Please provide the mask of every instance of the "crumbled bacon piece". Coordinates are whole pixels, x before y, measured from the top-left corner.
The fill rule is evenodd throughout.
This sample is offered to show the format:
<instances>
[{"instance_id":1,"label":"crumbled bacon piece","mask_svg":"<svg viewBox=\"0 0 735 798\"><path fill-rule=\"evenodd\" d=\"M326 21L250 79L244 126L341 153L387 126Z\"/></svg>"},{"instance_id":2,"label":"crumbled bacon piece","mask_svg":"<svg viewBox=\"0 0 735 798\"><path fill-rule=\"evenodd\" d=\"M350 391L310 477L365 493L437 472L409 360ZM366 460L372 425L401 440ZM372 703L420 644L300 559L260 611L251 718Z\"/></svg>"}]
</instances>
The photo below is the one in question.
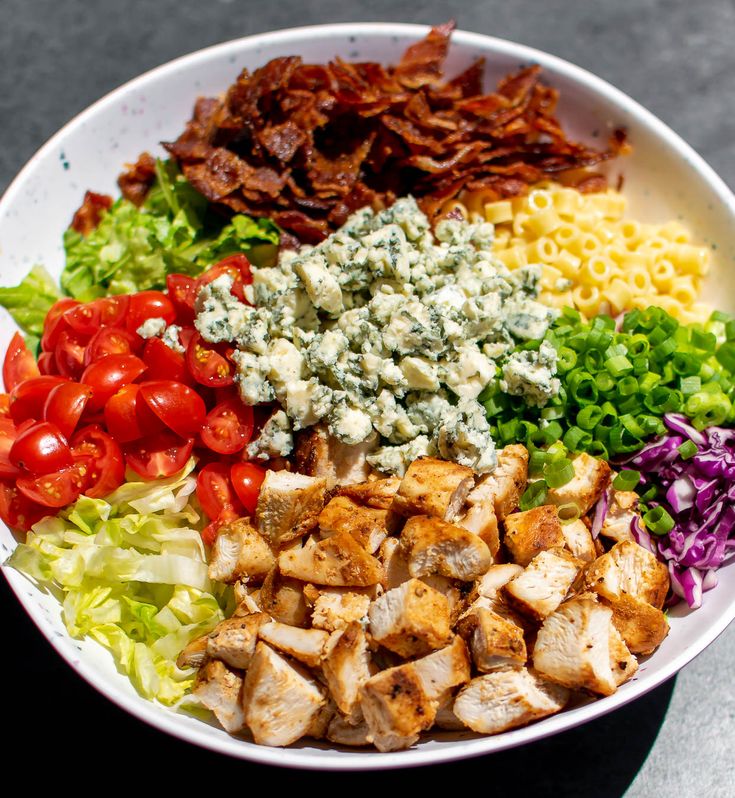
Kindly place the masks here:
<instances>
[{"instance_id":1,"label":"crumbled bacon piece","mask_svg":"<svg viewBox=\"0 0 735 798\"><path fill-rule=\"evenodd\" d=\"M127 164L128 169L119 176L118 184L124 197L138 206L142 205L155 178L155 160L149 153L143 152L135 164Z\"/></svg>"},{"instance_id":2,"label":"crumbled bacon piece","mask_svg":"<svg viewBox=\"0 0 735 798\"><path fill-rule=\"evenodd\" d=\"M113 200L110 196L87 191L84 197L83 202L79 209L75 212L71 225L72 229L86 237L90 233L98 227L103 212L107 211L112 206Z\"/></svg>"}]
</instances>

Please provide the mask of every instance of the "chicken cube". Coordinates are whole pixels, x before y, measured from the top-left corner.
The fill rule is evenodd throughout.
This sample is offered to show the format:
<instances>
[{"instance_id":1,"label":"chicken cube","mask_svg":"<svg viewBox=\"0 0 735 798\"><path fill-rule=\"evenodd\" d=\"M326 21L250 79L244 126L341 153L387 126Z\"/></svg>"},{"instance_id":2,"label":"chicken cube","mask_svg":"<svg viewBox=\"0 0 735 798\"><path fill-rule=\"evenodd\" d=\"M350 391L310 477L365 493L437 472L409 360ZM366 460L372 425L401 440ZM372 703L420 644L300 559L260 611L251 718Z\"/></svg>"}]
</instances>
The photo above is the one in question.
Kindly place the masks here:
<instances>
[{"instance_id":1,"label":"chicken cube","mask_svg":"<svg viewBox=\"0 0 735 798\"><path fill-rule=\"evenodd\" d=\"M619 686L630 679L636 673L638 666L638 662L626 645L621 635L613 623L610 627L609 649L610 653L610 665L613 678L617 686Z\"/></svg>"},{"instance_id":2,"label":"chicken cube","mask_svg":"<svg viewBox=\"0 0 735 798\"><path fill-rule=\"evenodd\" d=\"M365 507L344 496L337 496L330 501L319 515L318 522L321 538L327 538L341 531L346 531L367 551L372 554L376 552L391 530L387 528L388 522L388 511Z\"/></svg>"},{"instance_id":3,"label":"chicken cube","mask_svg":"<svg viewBox=\"0 0 735 798\"><path fill-rule=\"evenodd\" d=\"M639 497L635 491L620 491L612 489L607 513L601 529L600 534L617 542L621 542L625 540L633 540L631 529L631 524L638 511Z\"/></svg>"},{"instance_id":4,"label":"chicken cube","mask_svg":"<svg viewBox=\"0 0 735 798\"><path fill-rule=\"evenodd\" d=\"M246 721L241 702L243 680L240 674L230 668L219 660L208 660L197 673L192 690L192 694L197 697L202 704L213 713L222 727L230 734L235 734L245 729Z\"/></svg>"},{"instance_id":5,"label":"chicken cube","mask_svg":"<svg viewBox=\"0 0 735 798\"><path fill-rule=\"evenodd\" d=\"M510 580L503 589L510 605L534 620L541 621L558 607L562 603L574 581L583 563L564 549L557 548L543 551L534 557L522 573Z\"/></svg>"},{"instance_id":6,"label":"chicken cube","mask_svg":"<svg viewBox=\"0 0 735 798\"><path fill-rule=\"evenodd\" d=\"M452 521L461 509L469 492L475 484L472 470L468 467L430 457L420 457L409 466L402 480L393 502L392 509L403 516L420 515L432 516L445 521Z\"/></svg>"},{"instance_id":7,"label":"chicken cube","mask_svg":"<svg viewBox=\"0 0 735 798\"><path fill-rule=\"evenodd\" d=\"M569 691L558 685L549 683L525 668L498 671L475 678L459 692L454 702L453 713L463 723L473 731L484 734L497 734L558 712L565 706L569 698Z\"/></svg>"},{"instance_id":8,"label":"chicken cube","mask_svg":"<svg viewBox=\"0 0 735 798\"><path fill-rule=\"evenodd\" d=\"M305 629L274 621L261 627L259 631L259 638L274 648L296 659L309 667L316 667L320 665L322 656L329 637L327 632L317 629Z\"/></svg>"},{"instance_id":9,"label":"chicken cube","mask_svg":"<svg viewBox=\"0 0 735 798\"><path fill-rule=\"evenodd\" d=\"M341 531L319 542L309 539L304 546L283 551L279 554L278 563L282 574L307 582L335 587L366 586L377 584L383 577L383 571L379 560L367 553L363 547L346 531Z\"/></svg>"},{"instance_id":10,"label":"chicken cube","mask_svg":"<svg viewBox=\"0 0 735 798\"><path fill-rule=\"evenodd\" d=\"M523 571L522 566L515 564L506 563L492 565L488 570L475 584L474 591L478 595L493 599L504 585Z\"/></svg>"},{"instance_id":11,"label":"chicken cube","mask_svg":"<svg viewBox=\"0 0 735 798\"><path fill-rule=\"evenodd\" d=\"M319 424L302 431L295 437L294 460L297 472L324 479L329 490L338 485L346 485L364 482L372 472L367 460L367 456L377 448L379 441L378 435L374 433L357 445L344 444L337 438L329 433L323 425Z\"/></svg>"},{"instance_id":12,"label":"chicken cube","mask_svg":"<svg viewBox=\"0 0 735 798\"><path fill-rule=\"evenodd\" d=\"M480 672L489 672L502 668L523 666L528 657L522 628L510 620L485 607L477 606L458 623L458 631L469 645L475 665Z\"/></svg>"},{"instance_id":13,"label":"chicken cube","mask_svg":"<svg viewBox=\"0 0 735 798\"><path fill-rule=\"evenodd\" d=\"M512 513L505 518L505 534L503 542L508 549L515 563L525 566L541 551L556 547L564 547L565 541L556 507L552 505L543 505L524 512Z\"/></svg>"},{"instance_id":14,"label":"chicken cube","mask_svg":"<svg viewBox=\"0 0 735 798\"><path fill-rule=\"evenodd\" d=\"M340 487L337 491L337 495L345 496L360 504L377 509L390 510L393 500L400 486L401 481L400 477L388 477Z\"/></svg>"},{"instance_id":15,"label":"chicken cube","mask_svg":"<svg viewBox=\"0 0 735 798\"><path fill-rule=\"evenodd\" d=\"M588 566L585 572L585 583L588 587L611 601L617 599L626 594L646 602L659 609L663 606L670 584L667 567L657 559L655 555L631 540L625 540L614 545L611 549Z\"/></svg>"},{"instance_id":16,"label":"chicken cube","mask_svg":"<svg viewBox=\"0 0 735 798\"><path fill-rule=\"evenodd\" d=\"M500 540L497 516L492 504L488 502L470 506L463 515L459 516L453 523L477 535L488 547L493 558L497 556L500 546Z\"/></svg>"},{"instance_id":17,"label":"chicken cube","mask_svg":"<svg viewBox=\"0 0 735 798\"><path fill-rule=\"evenodd\" d=\"M344 629L333 633L326 646L322 661L322 669L332 696L340 712L349 720L359 721L360 688L370 677L370 654L365 633L359 622L353 622Z\"/></svg>"},{"instance_id":18,"label":"chicken cube","mask_svg":"<svg viewBox=\"0 0 735 798\"><path fill-rule=\"evenodd\" d=\"M467 498L467 502L472 505L481 504L488 502L492 504L498 520L502 521L517 508L521 496L525 490L527 484L529 455L525 446L514 444L505 447L497 452L497 464L494 471L479 481L477 485L470 493Z\"/></svg>"},{"instance_id":19,"label":"chicken cube","mask_svg":"<svg viewBox=\"0 0 735 798\"><path fill-rule=\"evenodd\" d=\"M483 575L493 562L492 556L486 544L476 535L460 527L426 516L412 516L406 523L401 536L401 545L407 556L409 574L414 577L436 574L464 581L471 581Z\"/></svg>"},{"instance_id":20,"label":"chicken cube","mask_svg":"<svg viewBox=\"0 0 735 798\"><path fill-rule=\"evenodd\" d=\"M418 579L411 579L398 587L388 591L371 603L368 614L371 634L374 639L386 648L403 657L420 656L447 644L451 636L449 604L445 596Z\"/></svg>"},{"instance_id":21,"label":"chicken cube","mask_svg":"<svg viewBox=\"0 0 735 798\"><path fill-rule=\"evenodd\" d=\"M323 508L326 496L326 481L322 479L285 471L274 471L268 470L260 489L256 510L256 520L258 530L272 546L277 548L291 540L301 537L304 533L303 523L315 519Z\"/></svg>"},{"instance_id":22,"label":"chicken cube","mask_svg":"<svg viewBox=\"0 0 735 798\"><path fill-rule=\"evenodd\" d=\"M413 661L413 665L420 678L424 692L430 700L439 703L445 701L454 688L469 681L471 674L471 666L469 654L464 640L459 636L455 636L449 645L433 653Z\"/></svg>"},{"instance_id":23,"label":"chicken cube","mask_svg":"<svg viewBox=\"0 0 735 798\"><path fill-rule=\"evenodd\" d=\"M466 725L458 718L454 712L454 696L449 696L444 703L440 705L435 718L435 726L443 730L450 731L459 731L466 730Z\"/></svg>"},{"instance_id":24,"label":"chicken cube","mask_svg":"<svg viewBox=\"0 0 735 798\"><path fill-rule=\"evenodd\" d=\"M584 562L592 562L597 556L597 552L591 531L580 518L571 522L567 523L561 525L566 547L573 556Z\"/></svg>"},{"instance_id":25,"label":"chicken cube","mask_svg":"<svg viewBox=\"0 0 735 798\"><path fill-rule=\"evenodd\" d=\"M207 636L207 653L209 657L220 660L232 668L241 669L247 669L254 653L258 637L258 631L263 624L269 624L271 620L269 616L264 613L256 613L243 616L234 616L219 623Z\"/></svg>"},{"instance_id":26,"label":"chicken cube","mask_svg":"<svg viewBox=\"0 0 735 798\"><path fill-rule=\"evenodd\" d=\"M259 584L275 564L275 558L268 543L250 524L248 519L243 518L221 527L212 549L208 571L210 580L235 584L239 579L246 577L250 583Z\"/></svg>"},{"instance_id":27,"label":"chicken cube","mask_svg":"<svg viewBox=\"0 0 735 798\"><path fill-rule=\"evenodd\" d=\"M368 726L363 718L358 724L352 724L341 715L337 714L331 719L326 736L329 741L339 745L354 747L361 747L373 744L373 739Z\"/></svg>"},{"instance_id":28,"label":"chicken cube","mask_svg":"<svg viewBox=\"0 0 735 798\"><path fill-rule=\"evenodd\" d=\"M574 475L570 481L560 487L549 489L546 500L557 506L575 504L579 510L579 516L585 515L602 495L607 488L611 477L611 470L609 465L603 460L595 458L585 453L581 453L572 460Z\"/></svg>"},{"instance_id":29,"label":"chicken cube","mask_svg":"<svg viewBox=\"0 0 735 798\"><path fill-rule=\"evenodd\" d=\"M611 608L613 613L613 623L621 635L628 649L634 654L646 655L652 653L663 642L669 631L669 625L665 614L659 609L633 596L626 594L621 594L618 598L611 600L603 598L603 602Z\"/></svg>"},{"instance_id":30,"label":"chicken cube","mask_svg":"<svg viewBox=\"0 0 735 798\"><path fill-rule=\"evenodd\" d=\"M261 610L270 615L273 619L289 625L303 627L308 626L309 611L304 596L304 586L302 582L282 575L276 566L269 574L263 584L258 597L258 604Z\"/></svg>"},{"instance_id":31,"label":"chicken cube","mask_svg":"<svg viewBox=\"0 0 735 798\"><path fill-rule=\"evenodd\" d=\"M203 635L193 640L184 647L177 657L176 664L178 668L184 670L192 668L197 669L203 665L207 658L207 635Z\"/></svg>"},{"instance_id":32,"label":"chicken cube","mask_svg":"<svg viewBox=\"0 0 735 798\"><path fill-rule=\"evenodd\" d=\"M242 688L242 702L244 709L245 721L250 729L257 744L276 746L289 745L309 733L320 711L327 702L324 692L305 670L289 662L261 640L257 645Z\"/></svg>"},{"instance_id":33,"label":"chicken cube","mask_svg":"<svg viewBox=\"0 0 735 798\"><path fill-rule=\"evenodd\" d=\"M371 598L367 594L354 592L345 589L333 588L321 590L314 602L312 613L312 626L329 632L344 629L354 622L362 622L367 616Z\"/></svg>"}]
</instances>

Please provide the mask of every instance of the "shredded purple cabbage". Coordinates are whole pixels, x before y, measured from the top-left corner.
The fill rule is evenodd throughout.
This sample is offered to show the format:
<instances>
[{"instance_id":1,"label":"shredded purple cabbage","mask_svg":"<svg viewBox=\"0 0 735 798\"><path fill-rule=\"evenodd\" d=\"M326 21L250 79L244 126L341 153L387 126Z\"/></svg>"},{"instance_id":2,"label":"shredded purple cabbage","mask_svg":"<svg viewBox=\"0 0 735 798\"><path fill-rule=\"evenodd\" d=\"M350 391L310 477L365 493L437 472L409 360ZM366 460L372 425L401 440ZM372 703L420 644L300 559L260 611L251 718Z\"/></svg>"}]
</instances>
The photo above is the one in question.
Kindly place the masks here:
<instances>
[{"instance_id":1,"label":"shredded purple cabbage","mask_svg":"<svg viewBox=\"0 0 735 798\"><path fill-rule=\"evenodd\" d=\"M609 494L609 490L605 490L600 498L597 502L591 528L591 532L593 539L597 539L603 526L608 512L610 495Z\"/></svg>"}]
</instances>

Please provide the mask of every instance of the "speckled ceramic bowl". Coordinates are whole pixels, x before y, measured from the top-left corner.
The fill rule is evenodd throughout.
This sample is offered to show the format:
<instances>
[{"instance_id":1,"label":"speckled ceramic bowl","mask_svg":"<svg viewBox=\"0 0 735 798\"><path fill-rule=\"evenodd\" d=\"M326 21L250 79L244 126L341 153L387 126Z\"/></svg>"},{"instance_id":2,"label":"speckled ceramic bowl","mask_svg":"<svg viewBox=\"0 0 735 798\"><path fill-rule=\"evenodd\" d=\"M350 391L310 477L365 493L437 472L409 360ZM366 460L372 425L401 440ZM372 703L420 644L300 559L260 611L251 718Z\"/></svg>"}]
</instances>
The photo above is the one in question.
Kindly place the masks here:
<instances>
[{"instance_id":1,"label":"speckled ceramic bowl","mask_svg":"<svg viewBox=\"0 0 735 798\"><path fill-rule=\"evenodd\" d=\"M87 188L115 194L115 180L124 162L134 161L142 150L156 151L156 142L175 138L188 118L196 96L222 93L242 67L255 68L273 57L294 54L317 63L336 55L346 58L395 62L407 45L426 34L424 26L389 24L346 24L294 29L233 41L178 59L134 80L94 104L57 133L27 164L0 202L0 283L18 282L33 263L43 263L55 275L63 268L62 234ZM262 747L229 736L221 729L142 700L125 677L117 673L109 654L93 642L71 640L60 620L60 606L19 574L5 567L4 574L28 613L64 659L93 686L124 709L165 732L230 755L276 765L325 769L383 768L436 763L496 751L548 736L598 717L634 699L668 679L713 641L735 616L735 565L721 569L719 586L707 594L703 608L691 613L680 607L671 612L671 633L660 648L615 695L580 706L532 725L489 738L466 733L444 733L424 739L410 750L386 754L332 748L309 741L285 750ZM645 221L682 218L699 239L715 249L714 268L708 282L709 299L725 310L734 310L735 199L720 179L676 134L632 100L595 76L555 57L530 48L461 30L454 34L446 71L453 75L479 56L487 58L487 80L493 81L522 64L537 62L545 69L545 79L561 91L560 116L574 138L605 140L611 127L627 126L635 154L612 165L613 174L622 173L632 214ZM0 350L4 350L15 327L7 314L0 310ZM0 528L0 556L4 559L16 543L5 527Z\"/></svg>"}]
</instances>

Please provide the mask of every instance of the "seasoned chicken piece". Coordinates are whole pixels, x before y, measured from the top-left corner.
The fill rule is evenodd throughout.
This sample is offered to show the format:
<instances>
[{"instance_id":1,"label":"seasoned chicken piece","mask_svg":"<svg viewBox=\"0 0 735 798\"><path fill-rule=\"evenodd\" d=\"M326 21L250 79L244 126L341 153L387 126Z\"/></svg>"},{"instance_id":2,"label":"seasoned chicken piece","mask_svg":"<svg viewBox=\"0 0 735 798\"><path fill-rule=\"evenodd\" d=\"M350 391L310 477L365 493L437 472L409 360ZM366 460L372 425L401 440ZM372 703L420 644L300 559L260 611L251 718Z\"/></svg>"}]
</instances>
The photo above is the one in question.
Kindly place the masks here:
<instances>
[{"instance_id":1,"label":"seasoned chicken piece","mask_svg":"<svg viewBox=\"0 0 735 798\"><path fill-rule=\"evenodd\" d=\"M366 618L370 604L370 599L368 595L350 591L346 589L333 588L322 590L313 603L312 622L313 627L331 632L345 628L354 622L359 622Z\"/></svg>"},{"instance_id":2,"label":"seasoned chicken piece","mask_svg":"<svg viewBox=\"0 0 735 798\"><path fill-rule=\"evenodd\" d=\"M326 496L326 481L322 479L285 471L274 471L268 470L261 486L256 509L256 521L258 530L274 548L280 547L289 541L302 536L309 529L304 527L305 523L314 521L323 508Z\"/></svg>"},{"instance_id":3,"label":"seasoned chicken piece","mask_svg":"<svg viewBox=\"0 0 735 798\"><path fill-rule=\"evenodd\" d=\"M211 658L221 660L231 668L242 669L247 669L254 653L258 637L258 631L263 624L269 624L271 620L269 616L264 613L257 613L244 616L234 616L219 623L207 637L207 653Z\"/></svg>"},{"instance_id":4,"label":"seasoned chicken piece","mask_svg":"<svg viewBox=\"0 0 735 798\"><path fill-rule=\"evenodd\" d=\"M242 700L246 722L257 744L276 746L286 746L306 735L311 729L320 711L327 702L324 692L305 670L289 662L263 642L258 642L254 656L248 669L242 689Z\"/></svg>"},{"instance_id":5,"label":"seasoned chicken piece","mask_svg":"<svg viewBox=\"0 0 735 798\"><path fill-rule=\"evenodd\" d=\"M177 658L176 663L177 667L183 670L191 668L199 669L207 659L207 634L193 640L182 649Z\"/></svg>"},{"instance_id":6,"label":"seasoned chicken piece","mask_svg":"<svg viewBox=\"0 0 735 798\"><path fill-rule=\"evenodd\" d=\"M302 431L296 435L294 454L294 461L298 472L316 477L325 478L328 490L337 485L347 485L365 481L372 472L366 458L378 447L379 437L374 433L361 443L354 445L347 445L329 433L324 425L319 424Z\"/></svg>"},{"instance_id":7,"label":"seasoned chicken piece","mask_svg":"<svg viewBox=\"0 0 735 798\"><path fill-rule=\"evenodd\" d=\"M500 548L500 541L497 517L493 505L489 502L470 506L465 513L458 517L453 523L479 536L482 541L487 545L492 557L495 558Z\"/></svg>"},{"instance_id":8,"label":"seasoned chicken piece","mask_svg":"<svg viewBox=\"0 0 735 798\"><path fill-rule=\"evenodd\" d=\"M369 679L362 687L361 700L361 707L375 745L381 751L391 751L409 747L418 740L420 732L431 727L436 711L436 702L432 702L424 691L422 681L412 663L384 670Z\"/></svg>"},{"instance_id":9,"label":"seasoned chicken piece","mask_svg":"<svg viewBox=\"0 0 735 798\"><path fill-rule=\"evenodd\" d=\"M445 521L452 521L461 509L469 492L475 484L472 469L458 464L429 457L419 457L408 467L393 502L392 509L403 516L420 515L432 516Z\"/></svg>"},{"instance_id":10,"label":"seasoned chicken piece","mask_svg":"<svg viewBox=\"0 0 735 798\"><path fill-rule=\"evenodd\" d=\"M650 605L646 602L627 594L621 594L616 600L601 599L613 610L613 623L621 635L628 649L635 654L646 655L651 653L663 642L669 631L669 625L665 614L659 609Z\"/></svg>"},{"instance_id":11,"label":"seasoned chicken piece","mask_svg":"<svg viewBox=\"0 0 735 798\"><path fill-rule=\"evenodd\" d=\"M525 668L497 671L474 679L460 691L455 700L453 710L456 717L472 730L484 734L497 734L558 712L567 704L569 691L558 685L549 683Z\"/></svg>"},{"instance_id":12,"label":"seasoned chicken piece","mask_svg":"<svg viewBox=\"0 0 735 798\"><path fill-rule=\"evenodd\" d=\"M638 511L639 497L635 491L619 491L612 488L608 510L600 534L619 542L626 540L633 540L631 529L631 524Z\"/></svg>"},{"instance_id":13,"label":"seasoned chicken piece","mask_svg":"<svg viewBox=\"0 0 735 798\"><path fill-rule=\"evenodd\" d=\"M515 564L497 564L491 566L485 574L476 582L475 591L478 595L494 599L499 590L513 578L523 571L522 566Z\"/></svg>"},{"instance_id":14,"label":"seasoned chicken piece","mask_svg":"<svg viewBox=\"0 0 735 798\"><path fill-rule=\"evenodd\" d=\"M556 507L552 505L544 505L529 510L508 515L505 520L505 535L503 541L515 562L525 567L540 551L555 547L564 547L565 542Z\"/></svg>"},{"instance_id":15,"label":"seasoned chicken piece","mask_svg":"<svg viewBox=\"0 0 735 798\"><path fill-rule=\"evenodd\" d=\"M390 510L394 497L400 487L401 477L389 477L362 482L357 484L340 486L337 491L337 495L345 496L360 504L377 509Z\"/></svg>"},{"instance_id":16,"label":"seasoned chicken piece","mask_svg":"<svg viewBox=\"0 0 735 798\"><path fill-rule=\"evenodd\" d=\"M590 529L586 525L580 518L569 523L562 524L561 527L566 546L573 556L584 562L591 562L597 557L597 553Z\"/></svg>"},{"instance_id":17,"label":"seasoned chicken piece","mask_svg":"<svg viewBox=\"0 0 735 798\"><path fill-rule=\"evenodd\" d=\"M258 603L262 611L270 615L273 619L289 625L304 627L308 625L309 611L304 598L303 585L300 581L289 578L279 573L278 568L274 568L266 578L260 591Z\"/></svg>"},{"instance_id":18,"label":"seasoned chicken piece","mask_svg":"<svg viewBox=\"0 0 735 798\"><path fill-rule=\"evenodd\" d=\"M449 696L445 702L441 704L436 714L435 721L435 726L446 731L457 731L466 730L466 726L455 714L453 710L455 700L454 696Z\"/></svg>"},{"instance_id":19,"label":"seasoned chicken piece","mask_svg":"<svg viewBox=\"0 0 735 798\"><path fill-rule=\"evenodd\" d=\"M471 581L483 575L493 562L492 556L486 544L476 535L462 528L435 518L419 515L408 519L401 535L401 545L407 556L409 574L414 577L436 574L464 581Z\"/></svg>"},{"instance_id":20,"label":"seasoned chicken piece","mask_svg":"<svg viewBox=\"0 0 735 798\"><path fill-rule=\"evenodd\" d=\"M337 714L331 719L326 736L328 740L336 744L354 747L360 747L372 744L372 737L368 726L363 718L357 725L351 725L342 715Z\"/></svg>"},{"instance_id":21,"label":"seasoned chicken piece","mask_svg":"<svg viewBox=\"0 0 735 798\"><path fill-rule=\"evenodd\" d=\"M510 604L524 614L540 622L558 607L565 598L583 563L564 549L556 548L543 551L536 555L523 572L509 581L503 589Z\"/></svg>"},{"instance_id":22,"label":"seasoned chicken piece","mask_svg":"<svg viewBox=\"0 0 735 798\"><path fill-rule=\"evenodd\" d=\"M608 696L616 691L617 685L611 669L610 644L610 628L612 624L612 610L597 601L595 594L586 593L574 597L564 603L553 613L546 618L538 633L533 653L533 663L536 670L545 678L573 689L580 689Z\"/></svg>"},{"instance_id":23,"label":"seasoned chicken piece","mask_svg":"<svg viewBox=\"0 0 735 798\"><path fill-rule=\"evenodd\" d=\"M234 585L234 597L237 604L234 614L239 615L246 615L251 613L260 612L260 607L258 603L260 594L260 590L248 585L247 576L237 581Z\"/></svg>"},{"instance_id":24,"label":"seasoned chicken piece","mask_svg":"<svg viewBox=\"0 0 735 798\"><path fill-rule=\"evenodd\" d=\"M469 654L464 640L459 636L455 636L449 645L433 653L413 661L413 665L420 678L424 692L430 700L439 703L445 701L454 688L469 681L471 674L471 666Z\"/></svg>"},{"instance_id":25,"label":"seasoned chicken piece","mask_svg":"<svg viewBox=\"0 0 735 798\"><path fill-rule=\"evenodd\" d=\"M404 657L419 656L446 645L451 637L449 604L445 596L418 579L411 579L398 587L388 591L371 603L369 611L370 631L374 639L386 648Z\"/></svg>"},{"instance_id":26,"label":"seasoned chicken piece","mask_svg":"<svg viewBox=\"0 0 735 798\"><path fill-rule=\"evenodd\" d=\"M458 625L458 631L469 645L475 665L480 672L489 672L502 668L523 666L527 659L527 652L522 628L510 620L487 608L479 606L462 618Z\"/></svg>"},{"instance_id":27,"label":"seasoned chicken piece","mask_svg":"<svg viewBox=\"0 0 735 798\"><path fill-rule=\"evenodd\" d=\"M250 524L248 519L243 518L221 527L212 549L208 571L210 579L232 584L245 576L250 583L260 584L276 562L268 543Z\"/></svg>"},{"instance_id":28,"label":"seasoned chicken piece","mask_svg":"<svg viewBox=\"0 0 735 798\"><path fill-rule=\"evenodd\" d=\"M343 630L334 632L329 639L322 660L322 669L332 696L340 712L350 720L359 720L360 687L370 678L370 654L365 633L359 622L353 622Z\"/></svg>"},{"instance_id":29,"label":"seasoned chicken piece","mask_svg":"<svg viewBox=\"0 0 735 798\"><path fill-rule=\"evenodd\" d=\"M378 583L383 577L382 567L379 560L367 553L363 547L346 531L341 531L328 538L317 542L310 538L302 548L294 548L280 553L278 560L280 573L307 582L335 587L366 586Z\"/></svg>"},{"instance_id":30,"label":"seasoned chicken piece","mask_svg":"<svg viewBox=\"0 0 735 798\"><path fill-rule=\"evenodd\" d=\"M197 673L191 693L198 698L205 707L212 711L219 722L225 730L231 734L235 734L243 730L246 722L241 703L243 680L240 674L232 670L219 660L208 660Z\"/></svg>"},{"instance_id":31,"label":"seasoned chicken piece","mask_svg":"<svg viewBox=\"0 0 735 798\"><path fill-rule=\"evenodd\" d=\"M617 686L619 686L630 679L637 672L638 664L636 659L630 652L616 627L612 624L610 627L609 649L610 653L610 665L613 678Z\"/></svg>"},{"instance_id":32,"label":"seasoned chicken piece","mask_svg":"<svg viewBox=\"0 0 735 798\"><path fill-rule=\"evenodd\" d=\"M477 485L470 493L467 498L468 503L473 505L489 502L493 505L498 520L502 521L517 508L520 497L527 486L529 453L524 446L517 444L505 446L497 454L497 466L493 472L480 480Z\"/></svg>"},{"instance_id":33,"label":"seasoned chicken piece","mask_svg":"<svg viewBox=\"0 0 735 798\"><path fill-rule=\"evenodd\" d=\"M608 599L615 600L626 594L645 601L658 609L662 607L670 585L667 567L657 559L655 555L633 541L626 540L615 544L611 549L588 566L585 573L585 584L591 589Z\"/></svg>"},{"instance_id":34,"label":"seasoned chicken piece","mask_svg":"<svg viewBox=\"0 0 735 798\"><path fill-rule=\"evenodd\" d=\"M334 717L338 715L337 709L333 700L328 697L326 703L318 710L304 736L316 739L324 739L327 737L328 729Z\"/></svg>"},{"instance_id":35,"label":"seasoned chicken piece","mask_svg":"<svg viewBox=\"0 0 735 798\"><path fill-rule=\"evenodd\" d=\"M388 511L363 506L344 496L337 496L330 501L319 515L318 520L321 537L326 538L343 531L348 533L367 551L372 554L376 552L391 530L388 529Z\"/></svg>"},{"instance_id":36,"label":"seasoned chicken piece","mask_svg":"<svg viewBox=\"0 0 735 798\"><path fill-rule=\"evenodd\" d=\"M323 652L329 638L328 632L317 629L304 629L273 621L261 627L259 631L259 638L280 651L298 660L309 667L317 667L320 663Z\"/></svg>"},{"instance_id":37,"label":"seasoned chicken piece","mask_svg":"<svg viewBox=\"0 0 735 798\"><path fill-rule=\"evenodd\" d=\"M574 477L561 487L549 489L547 499L550 503L558 506L574 504L579 508L579 516L585 515L601 496L603 491L607 489L611 475L611 470L607 462L593 457L585 453L581 453L572 460L574 471Z\"/></svg>"}]
</instances>

